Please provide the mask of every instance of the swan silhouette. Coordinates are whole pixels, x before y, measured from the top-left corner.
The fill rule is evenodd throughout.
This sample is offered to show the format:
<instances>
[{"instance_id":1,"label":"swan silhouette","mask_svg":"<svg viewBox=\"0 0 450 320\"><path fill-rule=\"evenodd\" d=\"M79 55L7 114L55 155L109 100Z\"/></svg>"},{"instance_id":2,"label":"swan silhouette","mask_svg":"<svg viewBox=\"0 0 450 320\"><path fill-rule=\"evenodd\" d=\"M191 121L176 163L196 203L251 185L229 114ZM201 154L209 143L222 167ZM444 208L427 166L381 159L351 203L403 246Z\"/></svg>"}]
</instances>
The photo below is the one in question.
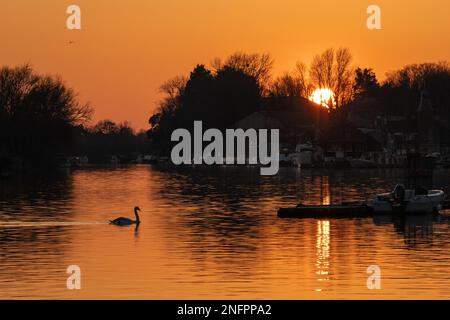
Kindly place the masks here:
<instances>
[{"instance_id":1,"label":"swan silhouette","mask_svg":"<svg viewBox=\"0 0 450 320\"><path fill-rule=\"evenodd\" d=\"M139 216L138 213L138 212L142 210L138 207L135 207L134 209L134 213L136 217L136 220L132 220L132 219L121 217L114 220L110 221L111 224L119 226L123 226L134 225L134 224L139 225L141 221Z\"/></svg>"}]
</instances>

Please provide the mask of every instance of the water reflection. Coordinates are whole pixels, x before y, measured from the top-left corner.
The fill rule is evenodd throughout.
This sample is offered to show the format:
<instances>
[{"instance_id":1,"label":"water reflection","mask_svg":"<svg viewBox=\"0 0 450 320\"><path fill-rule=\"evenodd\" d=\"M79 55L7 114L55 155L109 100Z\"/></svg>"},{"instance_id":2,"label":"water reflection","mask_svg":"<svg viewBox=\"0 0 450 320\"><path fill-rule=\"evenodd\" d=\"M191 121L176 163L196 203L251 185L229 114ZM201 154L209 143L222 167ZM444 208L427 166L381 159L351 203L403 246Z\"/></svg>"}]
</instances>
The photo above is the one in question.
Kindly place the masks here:
<instances>
[{"instance_id":1,"label":"water reflection","mask_svg":"<svg viewBox=\"0 0 450 320\"><path fill-rule=\"evenodd\" d=\"M434 235L434 230L436 227L440 227L448 225L448 219L441 215L433 215L417 216L413 215L400 217L395 217L388 215L383 216L374 216L374 224L381 226L388 225L393 226L395 231L400 235L403 236L405 245L412 247L420 245L433 245Z\"/></svg>"},{"instance_id":2,"label":"water reflection","mask_svg":"<svg viewBox=\"0 0 450 320\"><path fill-rule=\"evenodd\" d=\"M329 270L330 264L329 260L330 256L330 221L317 221L317 243L316 248L317 250L316 273L318 276L317 281L325 281L329 280L328 276L329 274Z\"/></svg>"},{"instance_id":3,"label":"water reflection","mask_svg":"<svg viewBox=\"0 0 450 320\"><path fill-rule=\"evenodd\" d=\"M380 264L387 280L379 297L448 297L450 250L449 220L446 215L440 218L427 217L415 218L376 217L372 219L286 220L276 218L277 208L301 203L312 204L339 203L343 201L363 201L373 194L392 189L401 178L403 170L304 171L283 168L276 177L261 177L257 168L177 168L136 166L125 168L102 168L77 171L44 177L21 177L6 184L0 181L0 297L65 298L150 298L158 299L231 298L329 298L374 297L365 287L367 265ZM142 224L136 227L120 228L108 225L108 220L119 215L129 215L136 204L142 208ZM65 288L66 267L72 264L80 265L83 271L83 291L69 293ZM440 174L436 187L445 187L450 181Z\"/></svg>"}]
</instances>

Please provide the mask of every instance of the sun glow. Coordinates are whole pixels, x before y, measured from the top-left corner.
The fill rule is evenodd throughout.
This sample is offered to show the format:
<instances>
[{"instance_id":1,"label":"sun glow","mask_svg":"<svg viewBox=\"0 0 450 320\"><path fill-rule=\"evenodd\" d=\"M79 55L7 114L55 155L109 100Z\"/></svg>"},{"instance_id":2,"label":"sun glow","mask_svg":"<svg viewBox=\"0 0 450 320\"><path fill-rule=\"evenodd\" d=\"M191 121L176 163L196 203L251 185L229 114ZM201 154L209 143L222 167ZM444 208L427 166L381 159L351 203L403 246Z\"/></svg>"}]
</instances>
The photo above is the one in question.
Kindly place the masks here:
<instances>
[{"instance_id":1,"label":"sun glow","mask_svg":"<svg viewBox=\"0 0 450 320\"><path fill-rule=\"evenodd\" d=\"M335 105L335 99L334 94L332 90L328 88L318 88L320 89L316 89L310 97L310 100L314 102L327 108L330 108Z\"/></svg>"}]
</instances>

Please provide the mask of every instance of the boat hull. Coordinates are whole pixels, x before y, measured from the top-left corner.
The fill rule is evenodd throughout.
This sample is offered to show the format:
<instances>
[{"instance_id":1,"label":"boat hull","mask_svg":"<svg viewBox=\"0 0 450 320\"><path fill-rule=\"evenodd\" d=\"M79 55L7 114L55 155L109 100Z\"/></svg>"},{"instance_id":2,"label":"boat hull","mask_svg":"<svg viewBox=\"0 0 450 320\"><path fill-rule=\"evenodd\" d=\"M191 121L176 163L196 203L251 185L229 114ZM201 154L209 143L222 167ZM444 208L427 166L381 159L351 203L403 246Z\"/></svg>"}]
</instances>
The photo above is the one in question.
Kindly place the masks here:
<instances>
[{"instance_id":1,"label":"boat hull","mask_svg":"<svg viewBox=\"0 0 450 320\"><path fill-rule=\"evenodd\" d=\"M380 195L379 198L371 202L370 206L373 210L374 213L379 214L404 213L409 214L428 214L432 213L437 212L442 209L442 204L444 201L445 194L441 191L435 190L437 191L431 191L426 195L422 195L414 196L412 199L398 203L387 199L386 194Z\"/></svg>"}]
</instances>

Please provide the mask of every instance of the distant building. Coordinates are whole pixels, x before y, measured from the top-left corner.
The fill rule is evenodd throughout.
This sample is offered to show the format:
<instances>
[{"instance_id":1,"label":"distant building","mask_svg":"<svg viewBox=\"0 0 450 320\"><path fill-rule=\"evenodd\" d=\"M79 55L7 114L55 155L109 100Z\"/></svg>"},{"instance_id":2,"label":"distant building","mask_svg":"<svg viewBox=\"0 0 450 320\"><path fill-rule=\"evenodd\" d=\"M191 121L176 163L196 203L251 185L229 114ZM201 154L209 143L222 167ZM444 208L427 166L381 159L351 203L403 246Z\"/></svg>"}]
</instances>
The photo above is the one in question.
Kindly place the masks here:
<instances>
[{"instance_id":1,"label":"distant building","mask_svg":"<svg viewBox=\"0 0 450 320\"><path fill-rule=\"evenodd\" d=\"M384 165L386 161L384 158L385 150L382 144L368 132L364 132L364 130L357 128L350 124L346 123L339 123L328 130L326 134L321 137L318 143L324 150L324 159L326 165L335 166L352 166L352 161L360 161L357 165L362 166L361 161L365 161L365 166L371 166Z\"/></svg>"},{"instance_id":2,"label":"distant building","mask_svg":"<svg viewBox=\"0 0 450 320\"><path fill-rule=\"evenodd\" d=\"M294 153L297 145L308 143L320 147L325 161L346 161L355 165L402 166L407 158L408 154L419 152L423 155L450 155L450 124L447 118L439 114L439 109L434 107L430 99L423 93L419 101L413 96L404 97L396 96L368 97L360 99L347 107L345 119L339 116L335 119L331 119L328 110L306 99L297 97L281 98L268 98L264 99L261 110L247 116L236 123L234 128L251 129L280 129L280 142L286 155Z\"/></svg>"},{"instance_id":3,"label":"distant building","mask_svg":"<svg viewBox=\"0 0 450 320\"><path fill-rule=\"evenodd\" d=\"M261 111L251 114L234 124L234 128L251 129L280 129L280 143L291 145L295 148L296 144L314 141L324 132L328 123L329 114L327 109L304 98L298 97L292 97L280 98L267 98L263 100Z\"/></svg>"},{"instance_id":4,"label":"distant building","mask_svg":"<svg viewBox=\"0 0 450 320\"><path fill-rule=\"evenodd\" d=\"M438 108L434 107L429 97L425 93L421 93L420 101L413 97L406 99L396 99L387 97L379 98L363 98L354 103L349 106L348 122L357 128L366 130L368 132L377 132L378 140L383 142L386 152L388 158L391 158L394 163L403 163L407 155L416 152L426 155L438 153L444 155L449 153L450 149L450 126L448 121L443 115L439 114Z\"/></svg>"}]
</instances>

